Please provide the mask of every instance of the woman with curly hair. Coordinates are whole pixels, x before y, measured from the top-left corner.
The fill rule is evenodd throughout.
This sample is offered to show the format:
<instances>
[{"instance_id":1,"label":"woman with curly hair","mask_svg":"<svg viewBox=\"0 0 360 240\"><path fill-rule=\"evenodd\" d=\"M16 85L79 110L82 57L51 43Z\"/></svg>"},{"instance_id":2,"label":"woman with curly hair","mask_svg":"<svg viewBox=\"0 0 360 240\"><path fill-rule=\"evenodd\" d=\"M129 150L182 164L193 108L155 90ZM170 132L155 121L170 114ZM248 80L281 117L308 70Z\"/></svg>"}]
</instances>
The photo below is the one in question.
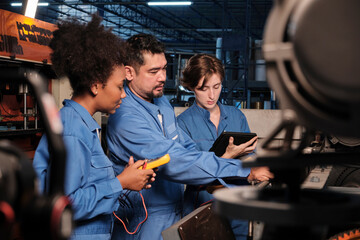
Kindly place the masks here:
<instances>
[{"instance_id":1,"label":"woman with curly hair","mask_svg":"<svg viewBox=\"0 0 360 240\"><path fill-rule=\"evenodd\" d=\"M124 59L126 48L125 43L102 25L100 16L94 15L88 24L83 24L75 19L71 19L60 22L52 40L50 46L53 52L51 57L54 69L58 76L65 76L69 78L73 93L71 100L63 100L64 107L60 110L60 114L64 128L63 137L67 150L67 160L65 178L65 193L71 199L76 227L70 239L110 239L113 227L113 221L112 212L119 208L119 199L125 189L138 191L144 188L149 188L155 176L154 171L138 169L144 162L144 160L134 161L131 156L128 166L123 172L116 176L111 162L107 157L102 149L99 137L100 127L92 117L95 112L113 113L120 107L121 99L126 97L123 87L125 76ZM33 165L38 175L40 182L40 192L47 192L49 185L49 154L47 140L44 136L40 142L35 154Z\"/></svg>"}]
</instances>

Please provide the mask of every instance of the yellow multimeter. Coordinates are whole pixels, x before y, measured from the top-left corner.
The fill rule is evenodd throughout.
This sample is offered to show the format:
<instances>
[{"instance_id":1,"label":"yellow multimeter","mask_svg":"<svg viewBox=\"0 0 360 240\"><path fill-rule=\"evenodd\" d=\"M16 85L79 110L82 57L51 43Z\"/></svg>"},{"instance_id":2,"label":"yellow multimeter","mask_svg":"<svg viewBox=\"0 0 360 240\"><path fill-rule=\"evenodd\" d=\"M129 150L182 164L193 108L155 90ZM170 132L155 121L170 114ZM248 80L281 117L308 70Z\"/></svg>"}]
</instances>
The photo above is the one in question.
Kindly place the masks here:
<instances>
[{"instance_id":1,"label":"yellow multimeter","mask_svg":"<svg viewBox=\"0 0 360 240\"><path fill-rule=\"evenodd\" d=\"M170 157L169 154L167 154L159 158L149 160L142 165L139 169L152 169L160 166L169 162L170 161Z\"/></svg>"}]
</instances>

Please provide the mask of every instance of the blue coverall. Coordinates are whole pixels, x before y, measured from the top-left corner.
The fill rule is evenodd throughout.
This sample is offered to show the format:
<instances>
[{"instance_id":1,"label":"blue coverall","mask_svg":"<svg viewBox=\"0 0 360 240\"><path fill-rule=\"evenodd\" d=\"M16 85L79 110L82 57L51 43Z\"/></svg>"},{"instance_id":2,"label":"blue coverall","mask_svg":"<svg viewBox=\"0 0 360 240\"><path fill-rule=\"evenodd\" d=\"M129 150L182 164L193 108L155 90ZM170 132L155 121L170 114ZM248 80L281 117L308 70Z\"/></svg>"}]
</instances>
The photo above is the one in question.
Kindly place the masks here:
<instances>
[{"instance_id":1,"label":"blue coverall","mask_svg":"<svg viewBox=\"0 0 360 240\"><path fill-rule=\"evenodd\" d=\"M212 146L214 142L223 131L232 132L250 132L246 117L240 110L233 106L222 105L220 102L217 103L220 109L220 121L217 129L210 119L210 113L206 109L199 107L195 101L192 106L186 110L177 117L179 127L183 129L195 142L199 151L208 151ZM193 187L188 187L185 196L184 211L186 215L194 210L194 205L198 206L213 199L213 195L204 190L199 192ZM233 220L231 223L236 239L246 239L248 228L248 221Z\"/></svg>"},{"instance_id":2,"label":"blue coverall","mask_svg":"<svg viewBox=\"0 0 360 240\"><path fill-rule=\"evenodd\" d=\"M159 167L156 179L150 190L142 190L149 216L147 220L136 234L130 235L125 233L122 226L115 227L113 239L145 239L158 240L162 239L161 232L179 220L182 212L184 188L183 183L196 185L208 183L223 177L234 176L246 177L249 173L249 169L242 169L240 160L233 159L225 159L216 157L213 153L197 151L195 143L178 126L173 109L165 96L153 99L153 104L141 99L132 93L126 85L125 90L127 97L123 99L121 106L115 113L109 117L107 129L107 136L110 158L114 163L115 172L119 173L123 170L130 156L134 156L134 159L150 159L159 157L169 153L171 159L169 163ZM132 193L128 196L131 201L128 208L121 209L120 214L123 218L127 218L129 222L128 228L132 232L145 217L144 210L138 193Z\"/></svg>"},{"instance_id":3,"label":"blue coverall","mask_svg":"<svg viewBox=\"0 0 360 240\"><path fill-rule=\"evenodd\" d=\"M65 180L65 194L69 196L71 201L74 212L74 218L76 222L76 227L71 239L97 240L101 239L111 239L113 223L112 211L118 210L119 204L118 199L123 190L119 181L115 176L112 163L104 153L97 134L97 130L99 126L86 109L79 104L71 100L64 100L64 107L60 110L60 114L64 129L63 132L63 137L67 151L67 158ZM49 188L49 154L47 141L44 135L39 144L34 157L33 165L40 181L40 191L43 192Z\"/></svg>"}]
</instances>

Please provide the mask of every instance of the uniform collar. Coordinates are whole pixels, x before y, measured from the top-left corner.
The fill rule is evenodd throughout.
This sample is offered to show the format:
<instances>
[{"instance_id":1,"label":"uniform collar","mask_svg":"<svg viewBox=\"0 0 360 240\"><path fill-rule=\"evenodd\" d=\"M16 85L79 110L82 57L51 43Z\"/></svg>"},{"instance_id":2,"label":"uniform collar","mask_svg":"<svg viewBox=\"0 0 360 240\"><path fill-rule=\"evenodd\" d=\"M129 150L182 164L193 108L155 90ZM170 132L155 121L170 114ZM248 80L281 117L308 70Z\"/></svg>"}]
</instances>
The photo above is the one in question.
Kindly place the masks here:
<instances>
[{"instance_id":1,"label":"uniform collar","mask_svg":"<svg viewBox=\"0 0 360 240\"><path fill-rule=\"evenodd\" d=\"M221 115L221 119L226 119L228 118L228 114L227 109L223 106L225 105L222 105L218 100L218 104L220 109Z\"/></svg>"},{"instance_id":2,"label":"uniform collar","mask_svg":"<svg viewBox=\"0 0 360 240\"><path fill-rule=\"evenodd\" d=\"M66 107L71 107L78 113L90 130L91 131L93 131L97 129L101 129L101 128L98 124L92 117L88 111L82 106L78 103L72 100L66 99L63 101L63 105Z\"/></svg>"},{"instance_id":3,"label":"uniform collar","mask_svg":"<svg viewBox=\"0 0 360 240\"><path fill-rule=\"evenodd\" d=\"M136 101L142 106L149 112L155 115L157 115L160 111L159 105L160 101L161 98L154 98L153 101L155 103L150 103L142 99L134 94L126 84L125 86L125 91L127 96L130 97Z\"/></svg>"}]
</instances>

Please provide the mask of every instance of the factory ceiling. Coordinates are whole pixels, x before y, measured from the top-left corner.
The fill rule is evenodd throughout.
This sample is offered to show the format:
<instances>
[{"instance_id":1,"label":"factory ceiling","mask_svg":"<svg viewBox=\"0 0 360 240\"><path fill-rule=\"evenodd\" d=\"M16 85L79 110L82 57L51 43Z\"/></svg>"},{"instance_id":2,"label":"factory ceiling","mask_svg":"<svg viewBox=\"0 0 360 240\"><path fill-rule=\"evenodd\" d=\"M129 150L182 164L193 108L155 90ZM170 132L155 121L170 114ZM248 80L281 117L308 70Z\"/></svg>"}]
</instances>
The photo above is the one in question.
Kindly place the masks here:
<instances>
[{"instance_id":1,"label":"factory ceiling","mask_svg":"<svg viewBox=\"0 0 360 240\"><path fill-rule=\"evenodd\" d=\"M59 19L74 16L85 21L89 21L89 14L97 12L103 17L105 26L113 28L114 33L125 39L137 33L148 33L156 35L161 41L165 42L168 50L197 52L214 51L216 48L216 40L219 38L232 39L229 42L249 40L262 39L264 25L270 9L273 3L273 0L194 0L190 6L148 6L147 1L109 0L85 0L81 1L67 0L48 0L49 6L38 7L35 18L46 22L55 23ZM9 4L17 1L13 0L11 1L1 1L0 8L13 12L21 13L21 7L13 7ZM38 2L45 2L41 0Z\"/></svg>"}]
</instances>

